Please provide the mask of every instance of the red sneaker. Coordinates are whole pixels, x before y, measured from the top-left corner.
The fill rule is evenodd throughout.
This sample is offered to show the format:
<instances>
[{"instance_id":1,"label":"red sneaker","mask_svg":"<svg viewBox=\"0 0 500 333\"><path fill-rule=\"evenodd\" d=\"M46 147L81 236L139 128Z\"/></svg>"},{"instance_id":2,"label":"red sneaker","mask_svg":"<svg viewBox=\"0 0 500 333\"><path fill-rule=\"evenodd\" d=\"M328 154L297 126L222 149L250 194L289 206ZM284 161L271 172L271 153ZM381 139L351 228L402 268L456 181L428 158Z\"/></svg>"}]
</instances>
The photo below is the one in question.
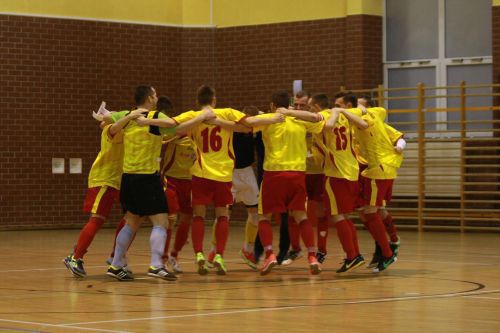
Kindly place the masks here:
<instances>
[{"instance_id":1,"label":"red sneaker","mask_svg":"<svg viewBox=\"0 0 500 333\"><path fill-rule=\"evenodd\" d=\"M244 262L250 267L255 270L257 270L257 263L255 260L253 253L248 252L243 249L240 250L240 255Z\"/></svg>"},{"instance_id":2,"label":"red sneaker","mask_svg":"<svg viewBox=\"0 0 500 333\"><path fill-rule=\"evenodd\" d=\"M266 275L271 272L272 268L276 265L277 265L277 261L276 257L274 253L271 253L265 260L260 272L260 275Z\"/></svg>"},{"instance_id":3,"label":"red sneaker","mask_svg":"<svg viewBox=\"0 0 500 333\"><path fill-rule=\"evenodd\" d=\"M316 256L309 256L308 259L310 270L311 274L316 275L320 274L321 270L320 264L317 260Z\"/></svg>"}]
</instances>

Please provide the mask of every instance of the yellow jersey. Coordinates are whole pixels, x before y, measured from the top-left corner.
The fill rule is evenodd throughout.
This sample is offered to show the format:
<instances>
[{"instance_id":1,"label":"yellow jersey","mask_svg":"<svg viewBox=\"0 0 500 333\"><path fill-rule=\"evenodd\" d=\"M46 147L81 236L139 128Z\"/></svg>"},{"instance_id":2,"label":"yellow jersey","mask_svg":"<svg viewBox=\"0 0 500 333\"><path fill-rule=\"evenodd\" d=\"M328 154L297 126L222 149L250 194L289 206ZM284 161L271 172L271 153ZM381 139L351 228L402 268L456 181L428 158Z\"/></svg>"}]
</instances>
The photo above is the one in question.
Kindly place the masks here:
<instances>
[{"instance_id":1,"label":"yellow jersey","mask_svg":"<svg viewBox=\"0 0 500 333\"><path fill-rule=\"evenodd\" d=\"M324 170L325 156L324 152L316 141L317 140L312 133L307 133L306 136L307 151L306 168L306 174L324 174Z\"/></svg>"},{"instance_id":2,"label":"yellow jersey","mask_svg":"<svg viewBox=\"0 0 500 333\"><path fill-rule=\"evenodd\" d=\"M322 150L326 151L325 166L325 176L350 180L351 181L357 181L359 174L359 168L353 148L353 135L351 126L348 119L344 115L340 114L336 124L335 125L333 132L327 133L323 132L315 135L315 139L319 143ZM328 110L324 110L319 113L324 118L323 123L330 118L331 114Z\"/></svg>"},{"instance_id":3,"label":"yellow jersey","mask_svg":"<svg viewBox=\"0 0 500 333\"><path fill-rule=\"evenodd\" d=\"M401 154L396 153L394 149L393 143L383 120L386 114L386 110L382 108L379 107L375 108L368 108L367 113L361 116L368 124L368 128L362 131L355 126L355 135L360 144L360 149L361 155L366 159L368 166L362 173L363 176L372 179L393 179L397 177L397 170L400 166L403 158Z\"/></svg>"},{"instance_id":4,"label":"yellow jersey","mask_svg":"<svg viewBox=\"0 0 500 333\"><path fill-rule=\"evenodd\" d=\"M109 128L113 125L109 124L104 128L101 134L101 138L100 151L91 168L88 178L88 188L106 186L112 187L116 189L120 189L121 177L122 176L124 151L123 138L123 131L118 132L114 137L110 138L109 133Z\"/></svg>"},{"instance_id":5,"label":"yellow jersey","mask_svg":"<svg viewBox=\"0 0 500 333\"><path fill-rule=\"evenodd\" d=\"M163 162L163 174L166 176L181 179L186 179L190 180L192 178L190 170L196 158L194 147L192 142L189 137L185 136L175 138L166 144L165 152Z\"/></svg>"},{"instance_id":6,"label":"yellow jersey","mask_svg":"<svg viewBox=\"0 0 500 333\"><path fill-rule=\"evenodd\" d=\"M160 168L162 141L162 135L176 132L176 128L165 128L154 126L140 126L134 121L130 121L124 128L124 151L123 172L131 174L152 174L159 172ZM166 114L156 111L143 112L145 117L152 119L158 119L167 118ZM112 118L115 122L128 114L128 111L121 111L113 114Z\"/></svg>"},{"instance_id":7,"label":"yellow jersey","mask_svg":"<svg viewBox=\"0 0 500 333\"><path fill-rule=\"evenodd\" d=\"M192 176L223 182L231 182L235 158L232 141L234 132L217 126L201 123L190 131L190 137L195 146L196 160L191 169ZM224 120L238 122L246 116L243 112L229 108L213 109L217 117ZM173 118L176 122L181 123L185 122L199 115L203 111L188 111Z\"/></svg>"},{"instance_id":8,"label":"yellow jersey","mask_svg":"<svg viewBox=\"0 0 500 333\"><path fill-rule=\"evenodd\" d=\"M386 129L393 146L397 143L398 140L404 136L404 134L386 123L383 124ZM356 155L357 161L361 164L367 165L368 163L365 158L361 155L361 148L359 142L354 138L353 137L354 141L353 148Z\"/></svg>"},{"instance_id":9,"label":"yellow jersey","mask_svg":"<svg viewBox=\"0 0 500 333\"><path fill-rule=\"evenodd\" d=\"M267 171L306 171L307 146L306 137L306 132L317 133L321 133L325 122L318 122L314 123L295 119L291 117L285 116L285 122L262 126L254 128L254 132L262 131L262 137L265 148L265 153L263 169ZM255 116L261 118L268 118L275 117L273 113Z\"/></svg>"}]
</instances>

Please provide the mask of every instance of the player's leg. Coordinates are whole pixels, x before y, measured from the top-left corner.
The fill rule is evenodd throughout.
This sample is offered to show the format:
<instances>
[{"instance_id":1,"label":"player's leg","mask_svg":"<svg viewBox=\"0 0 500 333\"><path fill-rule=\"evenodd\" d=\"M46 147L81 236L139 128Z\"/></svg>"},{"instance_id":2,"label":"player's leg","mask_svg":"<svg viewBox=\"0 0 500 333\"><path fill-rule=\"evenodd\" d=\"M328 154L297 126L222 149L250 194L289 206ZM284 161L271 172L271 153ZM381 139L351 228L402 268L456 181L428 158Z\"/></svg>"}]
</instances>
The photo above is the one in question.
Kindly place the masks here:
<instances>
[{"instance_id":1,"label":"player's leg","mask_svg":"<svg viewBox=\"0 0 500 333\"><path fill-rule=\"evenodd\" d=\"M126 223L118 234L116 238L116 245L113 260L107 271L107 275L111 276L119 280L132 280L133 278L130 273L123 269L125 265L125 255L131 243L134 238L137 231L145 218L127 211L124 218L125 218Z\"/></svg>"},{"instance_id":2,"label":"player's leg","mask_svg":"<svg viewBox=\"0 0 500 333\"><path fill-rule=\"evenodd\" d=\"M218 275L225 275L227 271L223 257L224 257L224 253L227 243L229 232L229 211L228 207L233 203L233 197L231 191L231 182L223 182L213 181L213 188L215 189L214 196L214 201L216 220L215 234L216 244L216 254L213 261Z\"/></svg>"},{"instance_id":3,"label":"player's leg","mask_svg":"<svg viewBox=\"0 0 500 333\"><path fill-rule=\"evenodd\" d=\"M88 189L86 198L84 202L84 211L91 214L89 220L80 232L73 254L65 258L63 262L75 277L83 277L87 275L84 266L83 257L95 236L107 219L111 211L112 207L118 196L118 190L107 186L102 186Z\"/></svg>"},{"instance_id":4,"label":"player's leg","mask_svg":"<svg viewBox=\"0 0 500 333\"><path fill-rule=\"evenodd\" d=\"M367 222L368 228L372 236L380 247L382 253L382 257L374 271L375 272L379 272L385 270L390 265L397 260L390 246L382 219L378 211L383 204L386 193L392 186L392 180L379 180L371 179L370 181L365 183L364 192L366 207L362 210Z\"/></svg>"},{"instance_id":5,"label":"player's leg","mask_svg":"<svg viewBox=\"0 0 500 333\"><path fill-rule=\"evenodd\" d=\"M161 213L149 216L150 219L153 225L150 237L151 261L148 271L148 275L170 281L175 281L177 278L174 273L168 271L165 266L163 257L165 253L165 248L167 241L167 229L169 222L169 217L167 213Z\"/></svg>"}]
</instances>

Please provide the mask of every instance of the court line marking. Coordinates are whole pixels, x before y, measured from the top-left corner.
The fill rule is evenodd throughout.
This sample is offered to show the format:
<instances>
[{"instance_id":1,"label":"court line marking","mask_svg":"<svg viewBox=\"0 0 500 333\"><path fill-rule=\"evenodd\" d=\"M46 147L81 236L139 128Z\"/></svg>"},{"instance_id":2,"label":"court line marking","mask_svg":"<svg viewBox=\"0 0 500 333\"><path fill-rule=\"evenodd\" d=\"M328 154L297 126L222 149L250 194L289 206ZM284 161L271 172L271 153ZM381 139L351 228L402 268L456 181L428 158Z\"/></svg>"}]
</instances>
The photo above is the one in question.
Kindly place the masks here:
<instances>
[{"instance_id":1,"label":"court line marking","mask_svg":"<svg viewBox=\"0 0 500 333\"><path fill-rule=\"evenodd\" d=\"M125 322L142 321L165 319L172 319L196 317L202 317L233 314L244 313L260 312L277 311L289 309L297 309L301 308L314 307L314 305L300 305L296 306L275 307L265 308L253 308L241 310L219 312L199 313L181 315L150 317L126 319L99 321L88 322L66 323L58 324L59 326L68 327L79 325ZM417 300L424 299L447 298L465 296L488 293L492 293L500 291L500 289L498 290L483 291L459 293L453 293L440 295L418 296L413 296L390 298L371 299L367 300L341 302L328 305L358 304L371 303L379 303L396 301Z\"/></svg>"},{"instance_id":2,"label":"court line marking","mask_svg":"<svg viewBox=\"0 0 500 333\"><path fill-rule=\"evenodd\" d=\"M14 320L4 319L0 318L0 322L13 323L29 325L43 326L54 327L62 328L66 328L90 331L100 332L121 333L127 333L130 331L122 331L124 330L118 331L114 330L98 329L82 327L74 326L65 326L57 324L53 324L36 322L26 321Z\"/></svg>"},{"instance_id":3,"label":"court line marking","mask_svg":"<svg viewBox=\"0 0 500 333\"><path fill-rule=\"evenodd\" d=\"M481 299L496 300L500 300L500 297L494 298L496 297L490 297L474 296L462 296L468 298Z\"/></svg>"}]
</instances>

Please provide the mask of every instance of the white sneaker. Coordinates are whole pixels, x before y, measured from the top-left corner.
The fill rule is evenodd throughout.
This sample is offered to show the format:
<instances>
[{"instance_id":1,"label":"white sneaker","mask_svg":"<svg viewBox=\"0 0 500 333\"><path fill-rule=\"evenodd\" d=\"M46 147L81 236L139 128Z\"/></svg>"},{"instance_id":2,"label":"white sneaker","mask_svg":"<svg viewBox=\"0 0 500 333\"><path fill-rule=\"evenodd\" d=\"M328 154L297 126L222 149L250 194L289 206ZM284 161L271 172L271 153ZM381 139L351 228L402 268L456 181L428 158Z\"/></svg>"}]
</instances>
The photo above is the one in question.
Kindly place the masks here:
<instances>
[{"instance_id":1,"label":"white sneaker","mask_svg":"<svg viewBox=\"0 0 500 333\"><path fill-rule=\"evenodd\" d=\"M300 258L304 255L302 251L301 250L299 251L290 250L281 264L282 266L286 266L291 264L296 260Z\"/></svg>"},{"instance_id":2,"label":"white sneaker","mask_svg":"<svg viewBox=\"0 0 500 333\"><path fill-rule=\"evenodd\" d=\"M169 256L168 259L168 263L174 272L174 273L179 274L184 272L182 270L179 263L175 257L171 256Z\"/></svg>"}]
</instances>

